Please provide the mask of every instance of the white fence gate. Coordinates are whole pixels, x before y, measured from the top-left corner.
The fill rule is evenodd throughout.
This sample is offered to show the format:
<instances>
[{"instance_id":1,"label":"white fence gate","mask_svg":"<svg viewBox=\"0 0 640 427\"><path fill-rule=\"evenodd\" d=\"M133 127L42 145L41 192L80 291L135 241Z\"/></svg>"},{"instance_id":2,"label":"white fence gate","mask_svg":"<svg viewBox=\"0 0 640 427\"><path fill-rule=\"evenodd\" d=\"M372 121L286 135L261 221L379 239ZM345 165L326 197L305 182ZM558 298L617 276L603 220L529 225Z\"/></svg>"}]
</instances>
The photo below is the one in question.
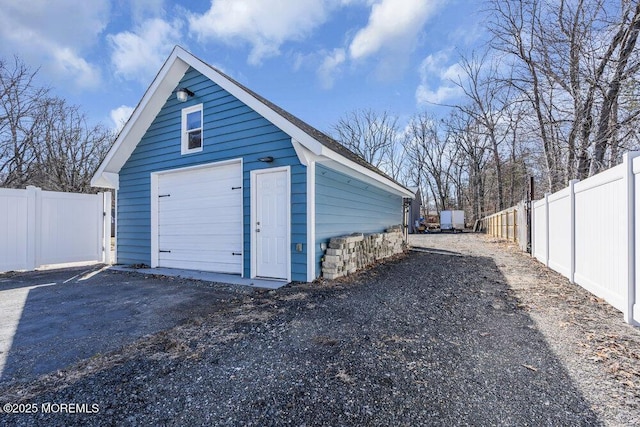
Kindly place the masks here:
<instances>
[{"instance_id":1,"label":"white fence gate","mask_svg":"<svg viewBox=\"0 0 640 427\"><path fill-rule=\"evenodd\" d=\"M537 259L594 294L604 299L623 313L626 322L640 323L640 286L636 277L640 264L640 156L640 152L626 153L622 164L582 181L573 180L568 187L533 203L532 212L532 253Z\"/></svg>"},{"instance_id":2,"label":"white fence gate","mask_svg":"<svg viewBox=\"0 0 640 427\"><path fill-rule=\"evenodd\" d=\"M26 190L12 189L0 189L0 272L14 270L32 270L45 265L84 262L110 263L111 208L111 193L107 192L94 195L44 191L38 188L30 186Z\"/></svg>"}]
</instances>

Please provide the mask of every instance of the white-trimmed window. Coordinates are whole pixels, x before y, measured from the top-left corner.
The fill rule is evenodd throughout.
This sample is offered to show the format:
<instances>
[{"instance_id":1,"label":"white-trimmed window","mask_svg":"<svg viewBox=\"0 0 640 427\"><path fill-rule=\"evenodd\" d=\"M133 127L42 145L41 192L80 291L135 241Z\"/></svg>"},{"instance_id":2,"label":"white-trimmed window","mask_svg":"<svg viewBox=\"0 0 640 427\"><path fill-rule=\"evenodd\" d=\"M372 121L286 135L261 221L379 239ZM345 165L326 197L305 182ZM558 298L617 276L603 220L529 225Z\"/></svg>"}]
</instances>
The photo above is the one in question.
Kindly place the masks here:
<instances>
[{"instance_id":1,"label":"white-trimmed window","mask_svg":"<svg viewBox=\"0 0 640 427\"><path fill-rule=\"evenodd\" d=\"M202 151L203 145L203 107L201 103L187 108L182 109L182 121L181 150L182 154L192 153Z\"/></svg>"}]
</instances>

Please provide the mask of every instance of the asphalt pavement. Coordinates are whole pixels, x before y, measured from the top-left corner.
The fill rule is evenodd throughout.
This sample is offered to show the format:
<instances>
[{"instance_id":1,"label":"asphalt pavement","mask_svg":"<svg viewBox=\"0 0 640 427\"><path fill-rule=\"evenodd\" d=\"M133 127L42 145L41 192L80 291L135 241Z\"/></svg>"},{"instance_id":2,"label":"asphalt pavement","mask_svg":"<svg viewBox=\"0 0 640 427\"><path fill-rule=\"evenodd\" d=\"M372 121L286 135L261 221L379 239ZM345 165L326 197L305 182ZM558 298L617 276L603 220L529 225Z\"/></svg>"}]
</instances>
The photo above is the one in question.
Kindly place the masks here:
<instances>
[{"instance_id":1,"label":"asphalt pavement","mask_svg":"<svg viewBox=\"0 0 640 427\"><path fill-rule=\"evenodd\" d=\"M252 290L242 286L234 286L129 272L113 271L102 265L54 270L0 274L0 384L26 382L44 374L55 372L79 361L115 350L142 337L212 313L224 301Z\"/></svg>"}]
</instances>

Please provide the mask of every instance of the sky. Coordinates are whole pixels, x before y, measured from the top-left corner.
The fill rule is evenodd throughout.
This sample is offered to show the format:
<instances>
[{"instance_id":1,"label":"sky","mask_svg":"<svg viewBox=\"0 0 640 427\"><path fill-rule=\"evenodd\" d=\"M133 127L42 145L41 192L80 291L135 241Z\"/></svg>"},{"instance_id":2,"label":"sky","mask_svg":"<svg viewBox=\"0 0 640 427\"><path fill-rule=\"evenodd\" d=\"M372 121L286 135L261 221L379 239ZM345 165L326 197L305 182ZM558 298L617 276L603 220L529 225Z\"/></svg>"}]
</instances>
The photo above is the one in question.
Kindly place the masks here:
<instances>
[{"instance_id":1,"label":"sky","mask_svg":"<svg viewBox=\"0 0 640 427\"><path fill-rule=\"evenodd\" d=\"M461 92L452 81L459 78L459 57L484 43L486 35L483 29L480 0L187 0L176 2L160 0L0 0L0 58L9 62L16 55L38 74L38 83L50 87L54 94L81 108L91 123L102 123L116 130L128 117L176 44L219 69L257 93L320 130L327 132L347 113L359 109L390 112L406 123L416 112L444 113L439 104L452 104L461 99Z\"/></svg>"}]
</instances>

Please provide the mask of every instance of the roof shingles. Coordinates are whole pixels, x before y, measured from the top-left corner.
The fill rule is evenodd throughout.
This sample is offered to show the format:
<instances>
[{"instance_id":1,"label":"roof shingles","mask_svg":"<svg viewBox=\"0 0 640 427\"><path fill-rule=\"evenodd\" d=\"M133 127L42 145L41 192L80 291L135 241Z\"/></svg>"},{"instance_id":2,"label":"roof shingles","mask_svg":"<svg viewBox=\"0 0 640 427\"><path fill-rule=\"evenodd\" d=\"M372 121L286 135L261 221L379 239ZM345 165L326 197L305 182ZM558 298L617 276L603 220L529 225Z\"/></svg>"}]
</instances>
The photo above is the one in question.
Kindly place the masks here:
<instances>
[{"instance_id":1,"label":"roof shingles","mask_svg":"<svg viewBox=\"0 0 640 427\"><path fill-rule=\"evenodd\" d=\"M312 137L321 144L333 151L354 162L359 165L368 169L404 188L408 188L400 183L356 154L334 139L322 132L290 113L243 85L211 65L207 64L213 70L234 84L277 113L291 123Z\"/></svg>"}]
</instances>

